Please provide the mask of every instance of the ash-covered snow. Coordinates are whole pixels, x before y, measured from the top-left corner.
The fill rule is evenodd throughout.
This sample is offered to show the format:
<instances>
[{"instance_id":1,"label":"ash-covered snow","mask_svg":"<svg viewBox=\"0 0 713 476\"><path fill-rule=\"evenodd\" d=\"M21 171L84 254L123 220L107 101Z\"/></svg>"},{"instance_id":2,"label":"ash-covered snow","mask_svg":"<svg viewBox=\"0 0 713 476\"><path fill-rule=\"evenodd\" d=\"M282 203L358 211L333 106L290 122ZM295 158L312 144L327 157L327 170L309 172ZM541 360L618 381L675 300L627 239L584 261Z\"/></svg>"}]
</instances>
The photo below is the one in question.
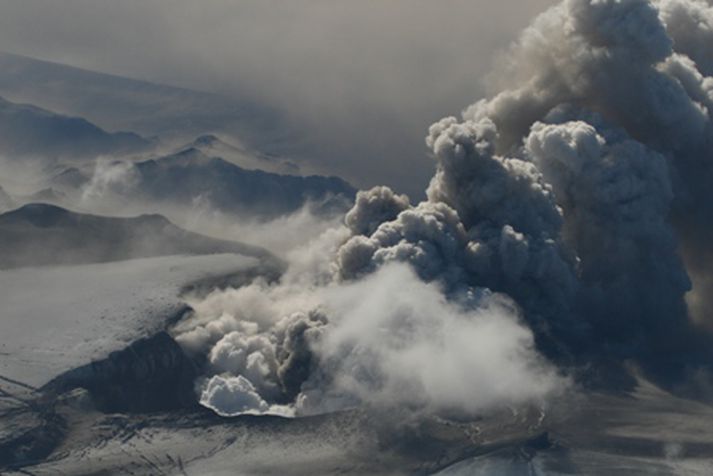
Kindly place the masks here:
<instances>
[{"instance_id":1,"label":"ash-covered snow","mask_svg":"<svg viewBox=\"0 0 713 476\"><path fill-rule=\"evenodd\" d=\"M109 352L123 348L133 341L163 329L171 317L182 308L183 302L179 296L181 289L197 281L226 275L257 265L258 259L232 254L218 254L203 256L173 256L132 260L120 262L46 268L28 268L0 271L0 376L18 380L31 385L40 386L62 372L106 356Z\"/></svg>"}]
</instances>

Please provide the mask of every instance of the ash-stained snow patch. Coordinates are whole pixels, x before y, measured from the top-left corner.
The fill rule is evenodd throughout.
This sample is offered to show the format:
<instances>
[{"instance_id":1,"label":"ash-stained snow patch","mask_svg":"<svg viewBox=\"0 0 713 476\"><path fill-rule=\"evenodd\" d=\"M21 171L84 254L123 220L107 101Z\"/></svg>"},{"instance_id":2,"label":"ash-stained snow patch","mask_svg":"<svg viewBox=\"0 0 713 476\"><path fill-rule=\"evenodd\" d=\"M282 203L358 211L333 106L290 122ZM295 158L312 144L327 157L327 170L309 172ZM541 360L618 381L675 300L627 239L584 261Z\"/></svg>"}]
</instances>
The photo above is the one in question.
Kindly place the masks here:
<instances>
[{"instance_id":1,"label":"ash-stained snow patch","mask_svg":"<svg viewBox=\"0 0 713 476\"><path fill-rule=\"evenodd\" d=\"M258 265L258 259L232 254L193 256L174 256L133 260L121 262L47 268L26 268L0 272L0 376L39 386L60 373L93 360L105 357L109 352L123 348L136 339L156 333L165 327L168 319L182 308L181 290L196 281L216 276L224 276Z\"/></svg>"}]
</instances>

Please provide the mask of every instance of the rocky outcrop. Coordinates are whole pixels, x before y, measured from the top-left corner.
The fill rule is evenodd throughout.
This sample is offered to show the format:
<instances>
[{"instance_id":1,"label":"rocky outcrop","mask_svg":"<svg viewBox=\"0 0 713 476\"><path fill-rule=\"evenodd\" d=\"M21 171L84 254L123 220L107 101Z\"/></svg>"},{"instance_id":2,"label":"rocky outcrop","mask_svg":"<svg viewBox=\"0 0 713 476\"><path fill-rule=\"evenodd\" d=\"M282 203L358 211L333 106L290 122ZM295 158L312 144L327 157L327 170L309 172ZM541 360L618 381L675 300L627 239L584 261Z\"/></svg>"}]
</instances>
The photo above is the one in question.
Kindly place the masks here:
<instances>
[{"instance_id":1,"label":"rocky outcrop","mask_svg":"<svg viewBox=\"0 0 713 476\"><path fill-rule=\"evenodd\" d=\"M64 436L65 430L65 421L55 413L52 406L34 406L24 407L12 413L3 413L0 417L2 421L2 432L0 432L0 475L4 469L12 470L44 459L53 451Z\"/></svg>"},{"instance_id":2,"label":"rocky outcrop","mask_svg":"<svg viewBox=\"0 0 713 476\"><path fill-rule=\"evenodd\" d=\"M193 383L198 374L195 364L187 357L177 343L165 331L150 337L136 341L126 348L112 353L106 358L67 372L57 377L45 386L44 391L58 395L75 388L85 388L90 394L97 409L104 412L138 413L173 410L190 407L197 405Z\"/></svg>"}]
</instances>

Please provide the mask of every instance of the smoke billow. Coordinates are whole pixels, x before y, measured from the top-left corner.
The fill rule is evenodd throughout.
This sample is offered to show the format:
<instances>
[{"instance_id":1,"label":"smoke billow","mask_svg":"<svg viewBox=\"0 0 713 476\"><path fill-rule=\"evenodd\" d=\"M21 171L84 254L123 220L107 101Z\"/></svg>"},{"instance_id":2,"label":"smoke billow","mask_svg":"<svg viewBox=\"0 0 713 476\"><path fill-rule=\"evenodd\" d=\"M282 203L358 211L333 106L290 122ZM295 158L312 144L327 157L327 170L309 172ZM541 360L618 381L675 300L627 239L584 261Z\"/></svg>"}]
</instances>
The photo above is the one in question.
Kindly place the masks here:
<instances>
[{"instance_id":1,"label":"smoke billow","mask_svg":"<svg viewBox=\"0 0 713 476\"><path fill-rule=\"evenodd\" d=\"M90 180L82 188L82 194L78 203L84 207L96 206L96 202L109 201L113 201L115 206L119 196L138 182L139 176L133 165L130 161L124 161L100 157L96 159L94 170Z\"/></svg>"},{"instance_id":2,"label":"smoke billow","mask_svg":"<svg viewBox=\"0 0 713 476\"><path fill-rule=\"evenodd\" d=\"M411 410L471 414L508 405L539 403L565 387L568 381L550 364L536 353L532 332L520 321L518 308L509 298L483 290L447 297L436 283L426 283L404 264L391 264L360 280L343 283L320 284L288 279L274 286L260 281L244 288L214 293L196 305L196 321L183 324L178 340L188 352L205 353L210 376L198 382L201 403L224 415L269 413L286 416L315 414L363 405L381 408L403 407Z\"/></svg>"},{"instance_id":3,"label":"smoke billow","mask_svg":"<svg viewBox=\"0 0 713 476\"><path fill-rule=\"evenodd\" d=\"M562 389L566 382L535 350L532 332L520 322L517 306L507 297L480 290L447 297L436 283L426 284L404 264L390 264L364 279L330 289L323 298L325 313L331 317L319 340L313 345L318 370L302 386L303 395L299 401L304 409L340 408L347 397L374 405L390 408L399 406L434 412L460 412L472 415L495 407L541 402L553 393Z\"/></svg>"},{"instance_id":4,"label":"smoke billow","mask_svg":"<svg viewBox=\"0 0 713 476\"><path fill-rule=\"evenodd\" d=\"M634 359L653 377L677 380L710 364L710 339L693 328L712 307L708 270L713 259L713 76L713 7L702 0L566 0L539 16L517 41L493 78L497 93L466 108L460 119L448 117L431 126L426 141L437 164L425 201L416 204L382 186L360 193L342 228L331 230L276 284L263 283L216 294L195 305L196 315L178 337L185 347L207 355L211 377L201 384L202 397L216 408L226 393L239 395L240 408L263 412L286 405L299 414L370 402L440 411L456 409L471 413L506 404L540 401L564 385L554 365L570 368L601 359Z\"/></svg>"},{"instance_id":5,"label":"smoke billow","mask_svg":"<svg viewBox=\"0 0 713 476\"><path fill-rule=\"evenodd\" d=\"M669 347L687 331L689 317L683 297L690 289L689 276L700 308L707 308L705 287L711 232L710 188L712 156L711 101L710 52L699 47L709 35L713 8L704 1L605 1L597 2L569 0L540 16L514 47L507 70L508 85L491 100L482 100L464 111L465 122L488 118L498 126L499 135L495 145L498 151L520 155L532 161L555 188L555 194L565 216L564 239L580 260L577 271L583 289L577 299L584 319L625 354L654 353Z\"/></svg>"}]
</instances>

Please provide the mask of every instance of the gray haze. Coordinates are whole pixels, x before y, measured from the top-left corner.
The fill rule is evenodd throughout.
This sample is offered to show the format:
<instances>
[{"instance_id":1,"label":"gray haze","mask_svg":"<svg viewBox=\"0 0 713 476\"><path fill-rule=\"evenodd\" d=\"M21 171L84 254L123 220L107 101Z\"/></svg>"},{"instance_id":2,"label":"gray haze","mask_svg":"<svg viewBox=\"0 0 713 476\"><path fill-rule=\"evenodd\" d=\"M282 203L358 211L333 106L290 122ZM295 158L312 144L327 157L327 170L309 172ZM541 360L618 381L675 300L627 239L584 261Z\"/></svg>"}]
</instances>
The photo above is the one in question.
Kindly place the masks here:
<instances>
[{"instance_id":1,"label":"gray haze","mask_svg":"<svg viewBox=\"0 0 713 476\"><path fill-rule=\"evenodd\" d=\"M227 94L263 103L284 113L301 141L289 151L309 161L319 170L342 175L362 187L384 182L418 197L433 171L423 143L424 131L437 118L453 113L482 96L482 76L490 70L495 52L504 49L533 16L555 2L548 0L507 0L496 2L486 0L412 1L250 1L130 0L121 2L17 0L0 0L0 50L122 75Z\"/></svg>"}]
</instances>

